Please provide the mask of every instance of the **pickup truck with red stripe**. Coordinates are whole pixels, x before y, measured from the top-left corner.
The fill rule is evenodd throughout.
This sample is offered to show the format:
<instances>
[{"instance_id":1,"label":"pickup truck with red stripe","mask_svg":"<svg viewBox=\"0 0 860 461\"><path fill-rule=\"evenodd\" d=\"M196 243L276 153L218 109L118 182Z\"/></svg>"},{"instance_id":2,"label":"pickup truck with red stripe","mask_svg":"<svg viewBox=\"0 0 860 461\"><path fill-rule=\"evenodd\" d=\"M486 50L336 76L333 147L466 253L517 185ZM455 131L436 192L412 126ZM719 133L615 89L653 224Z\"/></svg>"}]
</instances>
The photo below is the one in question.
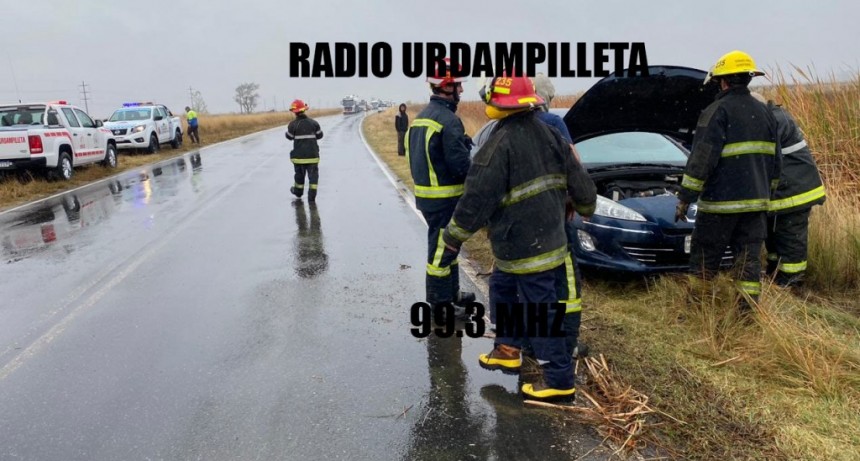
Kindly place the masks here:
<instances>
[{"instance_id":1,"label":"pickup truck with red stripe","mask_svg":"<svg viewBox=\"0 0 860 461\"><path fill-rule=\"evenodd\" d=\"M0 105L0 170L32 169L46 171L51 179L69 180L73 175L74 167L98 162L108 168L115 168L117 164L116 142L111 131L105 128L100 120L95 120L84 111L63 101L55 101L46 103L17 103Z\"/></svg>"}]
</instances>

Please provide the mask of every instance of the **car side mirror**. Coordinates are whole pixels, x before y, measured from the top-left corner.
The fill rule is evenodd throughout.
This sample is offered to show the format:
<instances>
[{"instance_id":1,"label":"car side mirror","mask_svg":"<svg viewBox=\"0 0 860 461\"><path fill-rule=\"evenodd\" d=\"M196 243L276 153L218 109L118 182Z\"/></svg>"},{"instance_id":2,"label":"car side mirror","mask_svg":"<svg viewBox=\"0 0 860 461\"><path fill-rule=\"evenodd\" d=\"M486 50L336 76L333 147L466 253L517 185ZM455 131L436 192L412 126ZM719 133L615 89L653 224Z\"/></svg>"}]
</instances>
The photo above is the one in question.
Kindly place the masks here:
<instances>
[{"instance_id":1,"label":"car side mirror","mask_svg":"<svg viewBox=\"0 0 860 461\"><path fill-rule=\"evenodd\" d=\"M102 127L103 125L103 124L102 120L97 120L99 119L95 120L95 127Z\"/></svg>"},{"instance_id":2,"label":"car side mirror","mask_svg":"<svg viewBox=\"0 0 860 461\"><path fill-rule=\"evenodd\" d=\"M163 116L159 115L156 115L154 118L155 121L159 121L163 119Z\"/></svg>"}]
</instances>

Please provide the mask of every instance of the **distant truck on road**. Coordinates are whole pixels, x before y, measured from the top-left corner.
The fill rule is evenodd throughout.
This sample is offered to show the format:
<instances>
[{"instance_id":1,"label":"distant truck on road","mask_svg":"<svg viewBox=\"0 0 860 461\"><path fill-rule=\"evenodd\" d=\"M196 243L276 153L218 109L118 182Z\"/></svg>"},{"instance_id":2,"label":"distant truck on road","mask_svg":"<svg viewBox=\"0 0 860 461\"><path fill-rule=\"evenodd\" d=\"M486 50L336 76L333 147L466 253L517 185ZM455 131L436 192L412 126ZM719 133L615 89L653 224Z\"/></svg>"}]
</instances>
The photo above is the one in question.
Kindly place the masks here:
<instances>
[{"instance_id":1,"label":"distant truck on road","mask_svg":"<svg viewBox=\"0 0 860 461\"><path fill-rule=\"evenodd\" d=\"M100 120L95 120L84 111L63 101L55 101L46 103L17 103L0 105L0 170L32 169L45 170L52 179L69 180L73 175L74 167L98 162L109 168L115 168L117 164L117 145L110 131L104 127Z\"/></svg>"},{"instance_id":2,"label":"distant truck on road","mask_svg":"<svg viewBox=\"0 0 860 461\"><path fill-rule=\"evenodd\" d=\"M358 99L355 95L350 95L345 97L342 101L343 110L343 114L348 115L357 113L361 110L358 104Z\"/></svg>"},{"instance_id":3,"label":"distant truck on road","mask_svg":"<svg viewBox=\"0 0 860 461\"><path fill-rule=\"evenodd\" d=\"M144 149L149 153L156 153L160 148L161 144L168 143L175 149L179 148L182 143L182 125L179 117L174 117L172 113L166 106L149 102L142 103L136 102L123 104L123 108L116 110L104 125L116 138L116 144L119 149Z\"/></svg>"}]
</instances>

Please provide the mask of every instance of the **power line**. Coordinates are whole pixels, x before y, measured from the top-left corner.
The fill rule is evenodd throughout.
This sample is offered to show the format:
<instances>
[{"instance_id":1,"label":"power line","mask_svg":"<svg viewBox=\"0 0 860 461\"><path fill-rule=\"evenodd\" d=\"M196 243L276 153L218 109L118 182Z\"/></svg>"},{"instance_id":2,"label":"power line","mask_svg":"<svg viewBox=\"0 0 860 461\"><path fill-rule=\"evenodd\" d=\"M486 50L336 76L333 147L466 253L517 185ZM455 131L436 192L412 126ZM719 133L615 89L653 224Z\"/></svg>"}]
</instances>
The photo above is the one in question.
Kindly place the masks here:
<instances>
[{"instance_id":1,"label":"power line","mask_svg":"<svg viewBox=\"0 0 860 461\"><path fill-rule=\"evenodd\" d=\"M81 89L82 87L83 96L83 100L85 104L85 109L88 114L89 112L88 105L88 101L89 99L87 95L87 87L88 85L83 81L82 80Z\"/></svg>"}]
</instances>

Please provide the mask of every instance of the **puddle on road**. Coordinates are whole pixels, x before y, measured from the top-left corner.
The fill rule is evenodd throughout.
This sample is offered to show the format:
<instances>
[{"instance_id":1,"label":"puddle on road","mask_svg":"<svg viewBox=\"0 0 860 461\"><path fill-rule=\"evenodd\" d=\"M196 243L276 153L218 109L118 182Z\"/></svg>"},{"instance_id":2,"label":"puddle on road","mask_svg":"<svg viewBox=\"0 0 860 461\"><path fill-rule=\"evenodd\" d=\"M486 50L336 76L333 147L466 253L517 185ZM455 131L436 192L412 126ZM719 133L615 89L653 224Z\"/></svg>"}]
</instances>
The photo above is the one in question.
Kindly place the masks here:
<instances>
[{"instance_id":1,"label":"puddle on road","mask_svg":"<svg viewBox=\"0 0 860 461\"><path fill-rule=\"evenodd\" d=\"M63 248L63 254L69 254L88 241L87 235L97 233L99 228L124 208L131 207L136 209L145 208L155 203L163 203L175 197L182 186L190 180L193 186L199 185L199 176L202 170L202 160L199 153L193 153L185 156L159 163L154 166L123 174L118 177L88 186L0 215L0 248L7 263L18 262L58 246ZM188 171L189 163L192 171Z\"/></svg>"}]
</instances>

